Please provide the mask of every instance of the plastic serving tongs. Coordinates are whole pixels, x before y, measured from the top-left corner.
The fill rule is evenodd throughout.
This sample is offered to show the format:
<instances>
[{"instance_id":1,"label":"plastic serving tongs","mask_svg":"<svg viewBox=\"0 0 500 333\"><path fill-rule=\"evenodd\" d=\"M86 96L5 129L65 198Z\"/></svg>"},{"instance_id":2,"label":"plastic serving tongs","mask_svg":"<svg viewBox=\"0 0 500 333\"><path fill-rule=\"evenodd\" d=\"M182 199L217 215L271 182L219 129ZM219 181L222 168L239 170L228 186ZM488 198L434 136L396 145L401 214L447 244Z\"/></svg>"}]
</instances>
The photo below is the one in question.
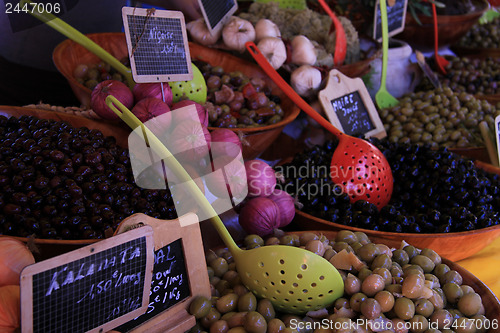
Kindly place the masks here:
<instances>
[{"instance_id":1,"label":"plastic serving tongs","mask_svg":"<svg viewBox=\"0 0 500 333\"><path fill-rule=\"evenodd\" d=\"M238 273L244 285L259 297L264 297L270 300L277 310L300 314L313 310L317 310L332 304L335 300L343 295L344 287L343 281L338 271L332 264L322 257L310 251L296 247L281 245L265 246L248 250L243 250L238 247L218 215L204 195L185 170L158 138L137 118L122 104L112 96L108 96L106 100L107 105L133 130L140 126L149 145L164 160L168 167L186 188L199 206L208 216L212 216L211 221L214 227L234 257Z\"/></svg>"},{"instance_id":2,"label":"plastic serving tongs","mask_svg":"<svg viewBox=\"0 0 500 333\"><path fill-rule=\"evenodd\" d=\"M342 65L345 59L347 50L347 43L345 31L340 21L326 3L325 0L318 0L321 5L330 17L332 19L335 29L335 35L336 39L335 42L334 61L334 65L338 66Z\"/></svg>"},{"instance_id":3,"label":"plastic serving tongs","mask_svg":"<svg viewBox=\"0 0 500 333\"><path fill-rule=\"evenodd\" d=\"M79 44L97 56L115 69L125 77L130 88L134 87L135 83L132 76L131 69L126 66L113 56L101 47L86 36L59 18L52 14L47 12L40 12L37 10L38 6L34 6L32 12L30 9L29 13L57 31ZM22 7L29 4L36 5L29 0L20 0L20 6Z\"/></svg>"}]
</instances>

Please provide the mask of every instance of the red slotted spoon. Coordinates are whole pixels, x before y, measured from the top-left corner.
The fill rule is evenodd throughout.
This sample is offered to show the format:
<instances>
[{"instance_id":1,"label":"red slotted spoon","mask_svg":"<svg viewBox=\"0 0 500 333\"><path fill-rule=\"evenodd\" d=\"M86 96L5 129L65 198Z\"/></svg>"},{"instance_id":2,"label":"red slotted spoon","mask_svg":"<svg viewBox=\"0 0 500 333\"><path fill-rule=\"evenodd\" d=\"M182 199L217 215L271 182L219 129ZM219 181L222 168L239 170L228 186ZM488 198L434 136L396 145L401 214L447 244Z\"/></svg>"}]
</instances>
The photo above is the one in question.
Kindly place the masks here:
<instances>
[{"instance_id":1,"label":"red slotted spoon","mask_svg":"<svg viewBox=\"0 0 500 333\"><path fill-rule=\"evenodd\" d=\"M390 201L393 188L393 178L391 168L382 152L368 141L350 136L335 128L331 123L321 116L304 100L300 97L269 63L265 57L253 42L246 42L246 48L264 71L287 96L302 110L338 138L339 143L333 155L330 170L330 175L333 182L342 187L343 192L348 194L352 202L363 199L375 205L380 209Z\"/></svg>"},{"instance_id":2,"label":"red slotted spoon","mask_svg":"<svg viewBox=\"0 0 500 333\"><path fill-rule=\"evenodd\" d=\"M431 3L433 12L434 36L434 46L435 58L438 68L441 73L445 75L447 72L445 68L449 63L449 61L447 60L438 53L438 28L437 15L436 6L434 2Z\"/></svg>"},{"instance_id":3,"label":"red slotted spoon","mask_svg":"<svg viewBox=\"0 0 500 333\"><path fill-rule=\"evenodd\" d=\"M342 65L345 59L347 50L347 43L345 31L340 21L329 7L324 0L319 0L319 2L323 8L325 10L332 20L335 28L336 39L335 41L334 64L337 66Z\"/></svg>"}]
</instances>

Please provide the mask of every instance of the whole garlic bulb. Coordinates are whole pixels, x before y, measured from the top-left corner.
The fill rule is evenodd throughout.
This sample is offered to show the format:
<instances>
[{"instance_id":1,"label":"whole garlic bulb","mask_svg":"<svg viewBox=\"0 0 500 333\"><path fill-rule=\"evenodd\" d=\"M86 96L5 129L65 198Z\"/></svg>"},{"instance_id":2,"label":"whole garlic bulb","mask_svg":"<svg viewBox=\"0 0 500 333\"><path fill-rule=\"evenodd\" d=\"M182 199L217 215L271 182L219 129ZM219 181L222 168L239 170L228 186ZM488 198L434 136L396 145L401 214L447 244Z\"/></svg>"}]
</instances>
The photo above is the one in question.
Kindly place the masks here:
<instances>
[{"instance_id":1,"label":"whole garlic bulb","mask_svg":"<svg viewBox=\"0 0 500 333\"><path fill-rule=\"evenodd\" d=\"M221 32L220 30L212 36L203 18L201 18L194 21L192 21L186 24L186 28L192 38L195 42L205 46L214 45L218 41L221 36Z\"/></svg>"},{"instance_id":2,"label":"whole garlic bulb","mask_svg":"<svg viewBox=\"0 0 500 333\"><path fill-rule=\"evenodd\" d=\"M256 36L254 27L250 21L242 19L234 15L229 22L225 25L222 31L222 36L224 43L229 49L241 52L244 52L245 48L245 43L249 41L254 41Z\"/></svg>"},{"instance_id":3,"label":"whole garlic bulb","mask_svg":"<svg viewBox=\"0 0 500 333\"><path fill-rule=\"evenodd\" d=\"M318 89L320 88L322 79L320 71L316 68L309 65L302 65L293 71L290 79L292 88L302 97L311 97L317 94Z\"/></svg>"},{"instance_id":4,"label":"whole garlic bulb","mask_svg":"<svg viewBox=\"0 0 500 333\"><path fill-rule=\"evenodd\" d=\"M291 58L291 62L298 65L314 65L317 59L317 55L316 50L313 44L306 36L302 35L297 35L292 39L291 43L292 51Z\"/></svg>"},{"instance_id":5,"label":"whole garlic bulb","mask_svg":"<svg viewBox=\"0 0 500 333\"><path fill-rule=\"evenodd\" d=\"M281 37L281 33L279 27L272 21L268 19L262 18L256 23L255 27L256 37L255 42L257 43L261 40L266 37Z\"/></svg>"},{"instance_id":6,"label":"whole garlic bulb","mask_svg":"<svg viewBox=\"0 0 500 333\"><path fill-rule=\"evenodd\" d=\"M287 58L286 47L284 43L280 38L274 37L265 37L256 45L260 51L267 59L274 69L279 69L283 65Z\"/></svg>"}]
</instances>

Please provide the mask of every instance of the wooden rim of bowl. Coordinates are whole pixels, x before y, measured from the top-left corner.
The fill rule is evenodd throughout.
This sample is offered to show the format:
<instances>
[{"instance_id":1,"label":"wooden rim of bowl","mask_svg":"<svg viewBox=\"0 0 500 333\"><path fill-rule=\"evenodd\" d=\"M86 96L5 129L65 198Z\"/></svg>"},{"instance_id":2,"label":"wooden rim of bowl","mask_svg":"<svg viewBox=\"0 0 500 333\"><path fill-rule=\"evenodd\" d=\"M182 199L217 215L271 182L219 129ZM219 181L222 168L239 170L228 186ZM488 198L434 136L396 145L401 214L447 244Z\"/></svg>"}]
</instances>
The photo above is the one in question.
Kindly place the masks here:
<instances>
[{"instance_id":1,"label":"wooden rim of bowl","mask_svg":"<svg viewBox=\"0 0 500 333\"><path fill-rule=\"evenodd\" d=\"M495 225L495 226L467 231L444 233L400 233L387 231L373 230L354 227L332 222L322 219L301 211L297 209L295 209L296 214L304 218L315 221L317 223L323 224L329 226L340 229L363 232L368 235L371 235L380 237L384 237L413 238L430 238L434 237L447 238L480 234L495 231L500 235L500 224Z\"/></svg>"},{"instance_id":2,"label":"wooden rim of bowl","mask_svg":"<svg viewBox=\"0 0 500 333\"><path fill-rule=\"evenodd\" d=\"M491 6L488 0L472 0L474 6L474 10L463 14L455 15L438 15L438 19L446 19L450 23L457 23L466 21L471 20L475 20L481 16L484 12L488 10ZM424 26L426 23L433 24L433 17L421 14L418 16ZM413 23L419 25L411 15L406 15L407 21L408 19Z\"/></svg>"}]
</instances>

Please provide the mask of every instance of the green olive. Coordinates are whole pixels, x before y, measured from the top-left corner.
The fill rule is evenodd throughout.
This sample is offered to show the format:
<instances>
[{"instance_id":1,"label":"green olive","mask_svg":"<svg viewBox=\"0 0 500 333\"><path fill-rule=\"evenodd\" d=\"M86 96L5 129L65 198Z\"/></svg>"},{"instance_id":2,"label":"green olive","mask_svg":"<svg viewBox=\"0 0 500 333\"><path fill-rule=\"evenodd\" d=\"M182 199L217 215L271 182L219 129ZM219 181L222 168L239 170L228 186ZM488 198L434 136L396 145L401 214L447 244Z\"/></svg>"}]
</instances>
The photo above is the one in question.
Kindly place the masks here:
<instances>
[{"instance_id":1,"label":"green olive","mask_svg":"<svg viewBox=\"0 0 500 333\"><path fill-rule=\"evenodd\" d=\"M257 300L255 295L251 292L248 292L242 296L238 299L238 303L237 305L238 311L242 312L247 311L247 312L251 311L255 311L257 308Z\"/></svg>"},{"instance_id":2,"label":"green olive","mask_svg":"<svg viewBox=\"0 0 500 333\"><path fill-rule=\"evenodd\" d=\"M372 261L371 265L371 269L373 270L376 268L384 268L388 269L391 268L392 264L392 261L387 254L384 253L379 255Z\"/></svg>"},{"instance_id":3,"label":"green olive","mask_svg":"<svg viewBox=\"0 0 500 333\"><path fill-rule=\"evenodd\" d=\"M385 281L383 277L377 274L371 274L364 279L361 286L361 290L366 296L371 297L372 297L377 293L385 288Z\"/></svg>"},{"instance_id":4,"label":"green olive","mask_svg":"<svg viewBox=\"0 0 500 333\"><path fill-rule=\"evenodd\" d=\"M416 274L412 274L407 276L404 280L402 286L402 292L403 296L404 296L411 299L416 299L422 296L424 284L425 280L423 275L422 275L418 273Z\"/></svg>"},{"instance_id":5,"label":"green olive","mask_svg":"<svg viewBox=\"0 0 500 333\"><path fill-rule=\"evenodd\" d=\"M369 319L374 319L380 316L382 311L381 306L376 299L372 298L368 298L361 302L360 309L360 311L362 315Z\"/></svg>"},{"instance_id":6,"label":"green olive","mask_svg":"<svg viewBox=\"0 0 500 333\"><path fill-rule=\"evenodd\" d=\"M432 272L435 267L435 265L433 261L429 257L419 254L415 256L410 260L410 263L422 267L424 273L428 273Z\"/></svg>"},{"instance_id":7,"label":"green olive","mask_svg":"<svg viewBox=\"0 0 500 333\"><path fill-rule=\"evenodd\" d=\"M275 318L276 314L274 307L271 302L267 299L263 299L258 300L257 307L257 312L261 314L265 319L266 321L270 321L271 319Z\"/></svg>"},{"instance_id":8,"label":"green olive","mask_svg":"<svg viewBox=\"0 0 500 333\"><path fill-rule=\"evenodd\" d=\"M433 272L433 273L440 281L443 284L445 274L450 271L450 269L448 265L442 263L437 265L436 266Z\"/></svg>"},{"instance_id":9,"label":"green olive","mask_svg":"<svg viewBox=\"0 0 500 333\"><path fill-rule=\"evenodd\" d=\"M247 313L248 312L235 312L234 314L229 317L225 319L228 323L229 328L237 327L239 326L243 326L244 324L244 319Z\"/></svg>"},{"instance_id":10,"label":"green olive","mask_svg":"<svg viewBox=\"0 0 500 333\"><path fill-rule=\"evenodd\" d=\"M357 231L353 233L356 235L356 236L359 242L364 245L370 243L372 243L371 242L369 238L366 234L367 233Z\"/></svg>"},{"instance_id":11,"label":"green olive","mask_svg":"<svg viewBox=\"0 0 500 333\"><path fill-rule=\"evenodd\" d=\"M461 311L464 315L469 317L473 316L477 314L481 308L482 302L480 295L476 293L470 293L463 295L459 300L457 306L459 311Z\"/></svg>"},{"instance_id":12,"label":"green olive","mask_svg":"<svg viewBox=\"0 0 500 333\"><path fill-rule=\"evenodd\" d=\"M356 254L358 255L360 259L368 263L368 264L372 262L376 256L380 255L381 254L379 248L376 244L372 243L369 243L364 245L360 248Z\"/></svg>"},{"instance_id":13,"label":"green olive","mask_svg":"<svg viewBox=\"0 0 500 333\"><path fill-rule=\"evenodd\" d=\"M227 321L223 320L218 320L211 324L211 325L209 329L209 333L226 333L229 329L229 327Z\"/></svg>"},{"instance_id":14,"label":"green olive","mask_svg":"<svg viewBox=\"0 0 500 333\"><path fill-rule=\"evenodd\" d=\"M358 312L360 311L361 303L368 298L366 294L359 292L361 293L357 293L351 296L349 303L351 309Z\"/></svg>"},{"instance_id":15,"label":"green olive","mask_svg":"<svg viewBox=\"0 0 500 333\"><path fill-rule=\"evenodd\" d=\"M206 297L204 296L196 296L192 301L189 308L189 313L194 316L197 320L207 315L212 305L211 301Z\"/></svg>"},{"instance_id":16,"label":"green olive","mask_svg":"<svg viewBox=\"0 0 500 333\"><path fill-rule=\"evenodd\" d=\"M217 311L222 314L236 310L238 306L238 295L234 293L229 293L219 298L215 303Z\"/></svg>"},{"instance_id":17,"label":"green olive","mask_svg":"<svg viewBox=\"0 0 500 333\"><path fill-rule=\"evenodd\" d=\"M438 309L430 316L429 321L439 329L441 330L445 328L451 328L451 324L453 323L453 318L449 311L445 309Z\"/></svg>"},{"instance_id":18,"label":"green olive","mask_svg":"<svg viewBox=\"0 0 500 333\"><path fill-rule=\"evenodd\" d=\"M209 328L212 324L213 323L220 319L221 315L215 308L211 307L209 310L208 314L201 318L200 321L201 325L206 328Z\"/></svg>"},{"instance_id":19,"label":"green olive","mask_svg":"<svg viewBox=\"0 0 500 333\"><path fill-rule=\"evenodd\" d=\"M441 278L440 281L443 285L444 284L451 282L453 282L459 285L461 285L463 281L463 280L460 274L455 270L450 270L449 272L445 273L443 280L441 282Z\"/></svg>"},{"instance_id":20,"label":"green olive","mask_svg":"<svg viewBox=\"0 0 500 333\"><path fill-rule=\"evenodd\" d=\"M345 242L350 245L355 242L359 242L358 238L354 232L347 230L342 230L338 232L335 239L336 242Z\"/></svg>"},{"instance_id":21,"label":"green olive","mask_svg":"<svg viewBox=\"0 0 500 333\"><path fill-rule=\"evenodd\" d=\"M310 232L303 232L305 233L301 233L299 237L299 241L301 246L305 246L309 241L319 239L319 237L316 233Z\"/></svg>"},{"instance_id":22,"label":"green olive","mask_svg":"<svg viewBox=\"0 0 500 333\"><path fill-rule=\"evenodd\" d=\"M423 316L427 318L431 316L434 311L434 306L428 299L422 298L415 300L415 313Z\"/></svg>"},{"instance_id":23,"label":"green olive","mask_svg":"<svg viewBox=\"0 0 500 333\"><path fill-rule=\"evenodd\" d=\"M397 263L401 266L408 264L410 259L408 254L409 253L401 249L396 249L398 250L393 251L393 255L392 260Z\"/></svg>"},{"instance_id":24,"label":"green olive","mask_svg":"<svg viewBox=\"0 0 500 333\"><path fill-rule=\"evenodd\" d=\"M244 324L243 326L246 331L250 333L266 333L267 329L267 322L263 315L256 311L252 311L247 313L244 319Z\"/></svg>"},{"instance_id":25,"label":"green olive","mask_svg":"<svg viewBox=\"0 0 500 333\"><path fill-rule=\"evenodd\" d=\"M441 258L434 250L427 248L423 248L420 254L425 256L429 258L433 261L436 266L440 264L441 264Z\"/></svg>"},{"instance_id":26,"label":"green olive","mask_svg":"<svg viewBox=\"0 0 500 333\"><path fill-rule=\"evenodd\" d=\"M410 332L417 333L422 333L426 331L429 327L429 323L427 319L424 316L416 314L409 321Z\"/></svg>"},{"instance_id":27,"label":"green olive","mask_svg":"<svg viewBox=\"0 0 500 333\"><path fill-rule=\"evenodd\" d=\"M453 282L449 282L449 283L444 284L442 288L444 293L447 300L447 302L454 304L463 296L463 291L459 285Z\"/></svg>"},{"instance_id":28,"label":"green olive","mask_svg":"<svg viewBox=\"0 0 500 333\"><path fill-rule=\"evenodd\" d=\"M347 295L352 295L361 291L361 282L359 278L354 275L349 273L346 278L344 282L344 290Z\"/></svg>"},{"instance_id":29,"label":"green olive","mask_svg":"<svg viewBox=\"0 0 500 333\"><path fill-rule=\"evenodd\" d=\"M391 272L386 268L375 268L373 271L373 273L379 275L384 279L385 285L386 286L390 285L391 284L393 280Z\"/></svg>"},{"instance_id":30,"label":"green olive","mask_svg":"<svg viewBox=\"0 0 500 333\"><path fill-rule=\"evenodd\" d=\"M282 320L281 320L277 318L272 318L267 324L267 332L265 333L281 333L282 331L285 327L285 325Z\"/></svg>"},{"instance_id":31,"label":"green olive","mask_svg":"<svg viewBox=\"0 0 500 333\"><path fill-rule=\"evenodd\" d=\"M210 267L213 269L215 276L220 277L222 277L228 270L228 263L225 258L220 257L213 259L210 263Z\"/></svg>"},{"instance_id":32,"label":"green olive","mask_svg":"<svg viewBox=\"0 0 500 333\"><path fill-rule=\"evenodd\" d=\"M381 307L381 311L385 313L389 311L393 308L395 301L393 294L386 290L382 290L377 293L374 297L380 305Z\"/></svg>"},{"instance_id":33,"label":"green olive","mask_svg":"<svg viewBox=\"0 0 500 333\"><path fill-rule=\"evenodd\" d=\"M402 297L397 299L396 300L394 306L394 311L398 318L405 320L409 320L410 319L414 316L415 312L415 306L412 300L406 297Z\"/></svg>"},{"instance_id":34,"label":"green olive","mask_svg":"<svg viewBox=\"0 0 500 333\"><path fill-rule=\"evenodd\" d=\"M256 244L260 246L264 246L264 242L263 238L257 235L253 234L250 235L247 235L244 239L244 245L247 247L251 245L252 244Z\"/></svg>"}]
</instances>

